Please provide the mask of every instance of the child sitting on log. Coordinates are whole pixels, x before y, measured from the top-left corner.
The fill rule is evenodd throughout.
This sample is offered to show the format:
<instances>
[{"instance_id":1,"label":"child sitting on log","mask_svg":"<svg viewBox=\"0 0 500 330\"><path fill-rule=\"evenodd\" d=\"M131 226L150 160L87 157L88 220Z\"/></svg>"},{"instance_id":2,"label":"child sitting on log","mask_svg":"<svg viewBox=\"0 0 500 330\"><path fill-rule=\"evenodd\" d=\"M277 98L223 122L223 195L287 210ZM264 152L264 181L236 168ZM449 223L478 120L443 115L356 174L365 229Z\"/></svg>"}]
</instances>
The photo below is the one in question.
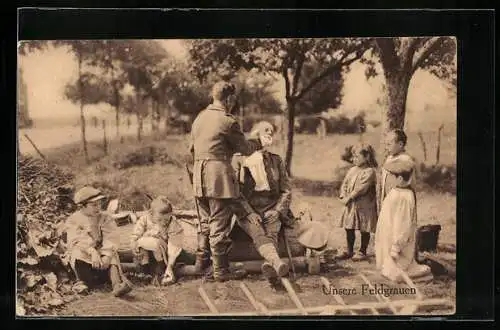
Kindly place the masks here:
<instances>
[{"instance_id":1,"label":"child sitting on log","mask_svg":"<svg viewBox=\"0 0 500 330\"><path fill-rule=\"evenodd\" d=\"M65 223L68 245L67 256L68 254L70 264L75 273L78 281L73 288L78 288L78 292L82 292L101 283L111 281L114 296L120 297L128 293L132 290L131 286L120 270L120 261L114 245L108 238L106 234L109 230L113 230L114 221L104 215L101 211L101 205L102 201L105 197L99 190L92 187L85 187L76 192L74 202L79 206L79 210L72 214Z\"/></svg>"},{"instance_id":2,"label":"child sitting on log","mask_svg":"<svg viewBox=\"0 0 500 330\"><path fill-rule=\"evenodd\" d=\"M171 224L174 219L172 205L169 200L161 195L152 201L150 212L140 217L136 223L131 236L131 245L136 265L145 273L152 273L153 277L153 284L169 285L176 282L176 277L173 269L177 258L180 254L182 250L178 245L172 242L169 238L168 232Z\"/></svg>"}]
</instances>

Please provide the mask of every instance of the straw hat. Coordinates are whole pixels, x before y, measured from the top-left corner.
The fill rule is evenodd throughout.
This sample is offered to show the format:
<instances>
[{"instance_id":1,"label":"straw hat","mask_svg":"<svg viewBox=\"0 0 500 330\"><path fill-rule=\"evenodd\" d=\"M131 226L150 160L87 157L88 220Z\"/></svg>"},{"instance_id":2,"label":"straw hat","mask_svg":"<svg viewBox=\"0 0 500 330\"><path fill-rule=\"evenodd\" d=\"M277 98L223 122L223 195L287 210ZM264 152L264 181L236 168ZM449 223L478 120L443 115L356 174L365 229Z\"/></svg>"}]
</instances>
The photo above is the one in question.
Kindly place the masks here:
<instances>
[{"instance_id":1,"label":"straw hat","mask_svg":"<svg viewBox=\"0 0 500 330\"><path fill-rule=\"evenodd\" d=\"M327 227L320 222L316 221L311 221L303 222L305 221L300 221L297 228L298 238L299 243L307 248L314 249L319 249L324 248L327 244L329 231Z\"/></svg>"}]
</instances>

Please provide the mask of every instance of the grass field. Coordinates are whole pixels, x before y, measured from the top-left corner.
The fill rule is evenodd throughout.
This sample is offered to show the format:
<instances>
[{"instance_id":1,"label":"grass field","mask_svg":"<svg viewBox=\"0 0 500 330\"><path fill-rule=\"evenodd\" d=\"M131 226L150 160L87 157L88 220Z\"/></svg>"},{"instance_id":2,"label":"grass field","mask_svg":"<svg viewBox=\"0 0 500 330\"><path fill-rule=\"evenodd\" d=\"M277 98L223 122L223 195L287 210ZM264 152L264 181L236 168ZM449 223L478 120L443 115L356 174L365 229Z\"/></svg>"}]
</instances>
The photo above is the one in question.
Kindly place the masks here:
<instances>
[{"instance_id":1,"label":"grass field","mask_svg":"<svg viewBox=\"0 0 500 330\"><path fill-rule=\"evenodd\" d=\"M98 183L107 185L117 191L129 191L133 189L140 189L153 195L163 194L172 200L178 208L194 208L189 182L183 168L173 164L135 167L119 170L112 166L113 161L142 146L154 146L166 149L170 157L182 161L186 156L188 141L185 136L169 136L158 139L147 137L139 144L132 136L125 138L122 144L116 141L111 141L109 147L109 155L105 156L98 142L90 142L89 149L93 162L89 166L85 163L78 142L52 149L44 149L48 160L71 169L76 176L75 186ZM343 166L340 156L346 146L361 140L371 144L379 151L380 132L365 133L362 137L357 135L331 135L323 139L309 135L296 135L292 168L293 196L292 211L302 203L309 203L314 219L325 223L331 228L330 237L330 244L339 248L344 248L345 235L343 230L334 226L335 220L341 214L342 206L337 200L334 182L338 181L339 172L338 168ZM419 225L432 224L441 224L440 243L456 245L456 195L422 188L417 192ZM183 299L189 300L196 292L199 280L194 281L184 281L172 288L161 289L161 294L169 301L162 314L197 313L206 312L205 307L192 304L181 308ZM88 313L100 314L96 309L92 310L91 306L113 304L112 299L99 291L89 297L69 305L62 314L69 315L88 315ZM441 163L448 165L456 165L456 127L445 126L441 143ZM424 288L424 293L429 296L455 298L455 281L445 278L436 280ZM325 297L313 290L318 280L312 276L299 278L298 283L303 289L302 298L307 300L309 305L324 304ZM424 160L423 153L419 138L416 132L409 132L408 152L420 161ZM216 287L210 287L211 292L218 295L227 292L226 299L220 299L221 309L239 306L236 298L232 299L229 290ZM428 162L434 162L437 131L423 133L427 146ZM256 296L266 296L269 292L261 280L257 279L249 281ZM374 260L357 264L349 263L344 264L344 270L353 271L357 269L372 268ZM349 278L340 276L334 271L326 275L335 283L344 285L358 285L349 282ZM134 300L151 296L152 287L142 287L136 291ZM127 307L130 303L124 302L118 311L135 316L141 313L137 308ZM270 295L267 304L278 306L280 301L288 297ZM284 156L284 145L280 140L272 150ZM237 285L229 282L229 287ZM371 242L369 249L374 250Z\"/></svg>"}]
</instances>

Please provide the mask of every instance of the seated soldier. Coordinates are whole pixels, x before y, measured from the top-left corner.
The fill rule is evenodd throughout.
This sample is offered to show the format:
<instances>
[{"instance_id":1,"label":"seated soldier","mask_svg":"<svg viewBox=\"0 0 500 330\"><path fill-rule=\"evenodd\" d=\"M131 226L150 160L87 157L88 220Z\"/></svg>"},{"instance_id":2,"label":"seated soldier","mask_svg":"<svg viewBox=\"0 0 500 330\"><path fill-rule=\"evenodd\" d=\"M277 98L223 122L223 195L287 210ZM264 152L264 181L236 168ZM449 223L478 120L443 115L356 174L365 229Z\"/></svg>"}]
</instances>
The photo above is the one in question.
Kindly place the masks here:
<instances>
[{"instance_id":1,"label":"seated soldier","mask_svg":"<svg viewBox=\"0 0 500 330\"><path fill-rule=\"evenodd\" d=\"M120 263L115 247L106 234L107 230L112 230L116 225L113 220L106 216L101 211L101 202L105 197L99 190L92 187L85 187L76 192L74 200L80 209L68 218L65 224L65 230L67 234L69 262L76 275L78 281L75 286L79 287L81 291L101 283L110 280L113 288L113 294L118 297L125 295L132 290L131 286L126 278L122 278Z\"/></svg>"},{"instance_id":2,"label":"seated soldier","mask_svg":"<svg viewBox=\"0 0 500 330\"><path fill-rule=\"evenodd\" d=\"M289 208L291 200L291 190L288 176L281 157L266 150L260 150L245 158L240 157L234 160L233 165L237 171L241 185L241 210L235 210L239 225L252 239L258 251L265 260L262 266L262 272L274 288L279 284L279 278L287 275L289 271L288 265L281 260L278 254L278 234L283 223L290 225L294 218ZM251 135L266 134L272 137L274 133L274 126L268 122L259 122L253 129Z\"/></svg>"},{"instance_id":3,"label":"seated soldier","mask_svg":"<svg viewBox=\"0 0 500 330\"><path fill-rule=\"evenodd\" d=\"M158 284L161 277L161 285L169 285L176 282L176 277L174 273L174 269L175 262L182 250L179 245L173 242L169 237L169 230L175 221L172 212L173 211L171 203L164 196L159 196L151 202L151 211L139 218L135 225L131 238L131 245L136 263L144 272L153 274L153 283Z\"/></svg>"}]
</instances>

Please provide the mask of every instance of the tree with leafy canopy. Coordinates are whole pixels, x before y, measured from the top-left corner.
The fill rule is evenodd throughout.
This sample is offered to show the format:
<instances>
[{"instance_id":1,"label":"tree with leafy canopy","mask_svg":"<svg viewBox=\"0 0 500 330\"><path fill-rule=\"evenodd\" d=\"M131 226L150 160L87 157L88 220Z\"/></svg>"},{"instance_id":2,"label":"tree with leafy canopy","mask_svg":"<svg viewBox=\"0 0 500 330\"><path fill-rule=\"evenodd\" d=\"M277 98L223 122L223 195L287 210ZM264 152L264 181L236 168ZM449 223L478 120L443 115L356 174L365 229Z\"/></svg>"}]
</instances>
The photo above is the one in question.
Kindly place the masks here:
<instances>
[{"instance_id":1,"label":"tree with leafy canopy","mask_svg":"<svg viewBox=\"0 0 500 330\"><path fill-rule=\"evenodd\" d=\"M129 44L127 40L95 40L92 44L94 48L94 55L90 62L93 66L97 67L101 70L103 83L106 90L105 96L102 101L110 105L115 108L115 114L116 136L118 139L120 136L120 108L122 104L123 97L122 92L127 82L127 77L122 67L124 61L126 60Z\"/></svg>"},{"instance_id":2,"label":"tree with leafy canopy","mask_svg":"<svg viewBox=\"0 0 500 330\"><path fill-rule=\"evenodd\" d=\"M452 37L400 37L396 38L375 38L373 51L372 55L379 60L382 65L386 86L388 105L383 116L383 133L395 129L404 129L406 110L406 103L410 82L417 69L426 70L440 78L449 82L452 86L456 86L456 39ZM377 74L374 66L376 61L363 59L364 63L368 64L366 73L369 78Z\"/></svg>"},{"instance_id":3,"label":"tree with leafy canopy","mask_svg":"<svg viewBox=\"0 0 500 330\"><path fill-rule=\"evenodd\" d=\"M148 112L147 101L153 102L152 113L153 118L153 112L158 110L157 104L159 95L159 91L156 87L167 65L168 59L168 55L164 49L155 40L129 40L128 44L125 48L125 56L121 66L126 75L128 83L134 88L137 108L135 112L137 117L138 124L137 139L141 140L143 125L143 121Z\"/></svg>"},{"instance_id":4,"label":"tree with leafy canopy","mask_svg":"<svg viewBox=\"0 0 500 330\"><path fill-rule=\"evenodd\" d=\"M24 41L19 43L19 53L23 55L30 52L44 50L51 46L58 47L66 47L70 53L74 55L76 59L78 68L78 74L75 86L68 85L65 91L65 96L73 102L79 103L80 109L80 121L82 146L86 161L90 162L87 145L86 134L86 124L84 110L85 105L91 104L99 102L102 97L102 87L101 83L96 75L85 70L91 66L91 62L95 55L95 41L89 40L57 40L55 41Z\"/></svg>"},{"instance_id":5,"label":"tree with leafy canopy","mask_svg":"<svg viewBox=\"0 0 500 330\"><path fill-rule=\"evenodd\" d=\"M306 95L314 90L316 86L326 78L344 69L355 61L359 60L371 45L371 39L356 38L319 39L307 38L309 39L232 39L210 40L194 40L189 43L189 51L192 61L191 70L201 81L210 73L216 73L226 79L233 78L235 73L242 68L248 71L254 69L273 76L283 78L285 85L285 96L287 107L286 112L288 121L287 146L285 161L287 170L290 175L293 152L294 124L298 102ZM303 73L310 68L314 68L314 74L307 76Z\"/></svg>"},{"instance_id":6,"label":"tree with leafy canopy","mask_svg":"<svg viewBox=\"0 0 500 330\"><path fill-rule=\"evenodd\" d=\"M76 58L78 71L77 78L74 84L70 83L66 86L64 93L65 97L74 103L79 104L80 108L80 122L82 147L86 161L90 163L86 137L86 123L84 111L84 106L98 103L106 99L106 87L101 77L88 69L95 68L98 57L96 50L100 48L99 45L100 41L94 40L58 40L54 41L23 41L19 43L19 51L20 55L25 55L32 52L45 50L52 46L55 47L66 47L71 54Z\"/></svg>"}]
</instances>

